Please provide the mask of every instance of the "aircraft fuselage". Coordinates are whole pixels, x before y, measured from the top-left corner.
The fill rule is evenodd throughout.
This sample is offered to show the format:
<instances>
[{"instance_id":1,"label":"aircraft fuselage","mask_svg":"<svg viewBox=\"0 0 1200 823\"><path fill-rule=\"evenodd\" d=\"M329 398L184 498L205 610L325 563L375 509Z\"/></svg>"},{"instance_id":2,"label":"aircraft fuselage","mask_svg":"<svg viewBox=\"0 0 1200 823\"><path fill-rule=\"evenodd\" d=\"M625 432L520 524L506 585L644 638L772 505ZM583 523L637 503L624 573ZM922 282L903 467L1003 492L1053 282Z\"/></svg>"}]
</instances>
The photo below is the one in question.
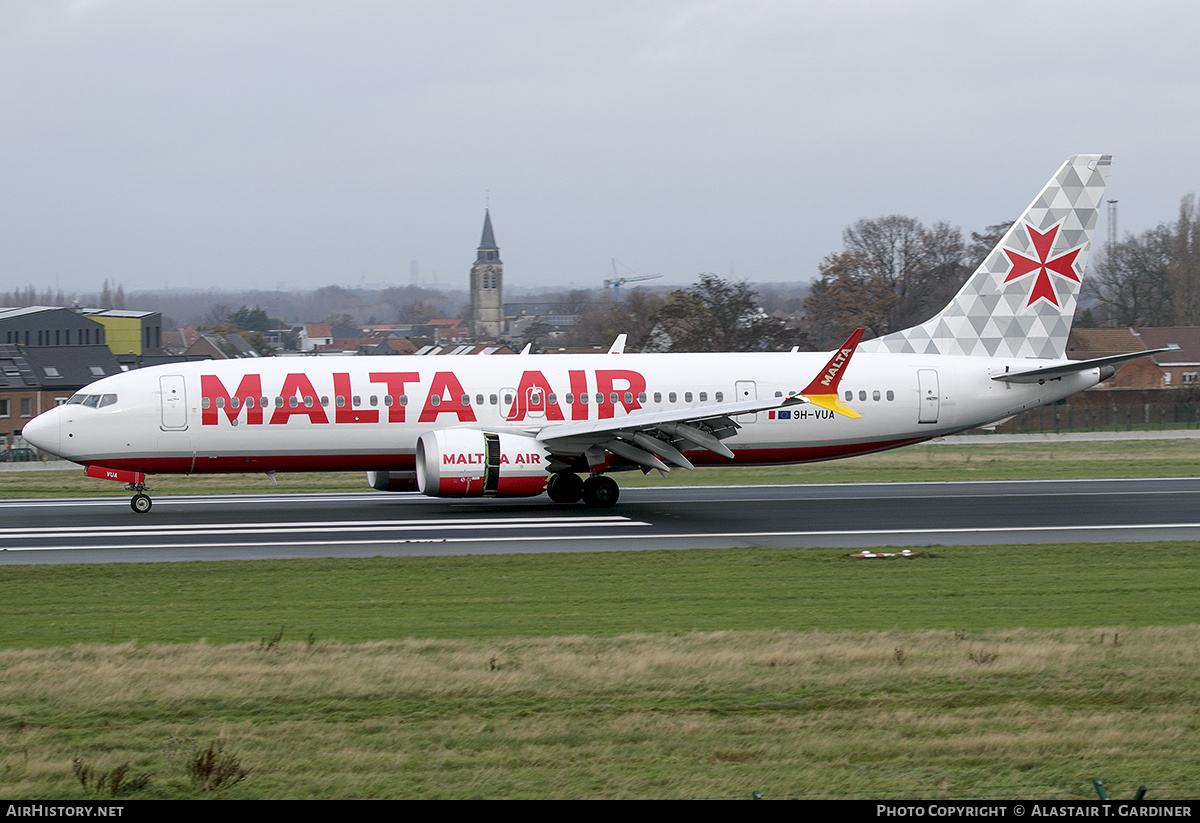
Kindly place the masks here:
<instances>
[{"instance_id":1,"label":"aircraft fuselage","mask_svg":"<svg viewBox=\"0 0 1200 823\"><path fill-rule=\"evenodd\" d=\"M37 438L50 450L76 462L150 473L182 473L412 469L418 438L429 430L459 427L531 435L547 427L590 420L637 423L638 415L659 410L711 408L739 400L781 398L798 393L829 356L817 353L755 354L575 355L459 357L372 357L282 358L199 362L145 369L99 380L82 390L81 396L116 396L108 404L66 404L37 419ZM859 353L847 367L838 395L863 416L855 421L810 404L734 416L741 430L723 442L736 454L733 461L705 449L684 452L695 464L778 464L825 460L899 446L968 429L1064 398L1099 382L1097 368L1032 385L993 380L996 374L1028 368L1031 361L970 357Z\"/></svg>"}]
</instances>

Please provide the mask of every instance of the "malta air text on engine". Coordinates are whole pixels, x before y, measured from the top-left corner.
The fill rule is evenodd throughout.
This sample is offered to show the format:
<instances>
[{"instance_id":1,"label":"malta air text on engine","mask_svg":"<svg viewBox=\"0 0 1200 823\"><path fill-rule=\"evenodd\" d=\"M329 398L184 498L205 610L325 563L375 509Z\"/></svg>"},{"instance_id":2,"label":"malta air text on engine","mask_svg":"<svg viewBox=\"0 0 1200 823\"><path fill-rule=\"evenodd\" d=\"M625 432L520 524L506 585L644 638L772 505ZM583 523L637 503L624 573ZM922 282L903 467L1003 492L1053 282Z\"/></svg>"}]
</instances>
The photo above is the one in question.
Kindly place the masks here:
<instances>
[{"instance_id":1,"label":"malta air text on engine","mask_svg":"<svg viewBox=\"0 0 1200 823\"><path fill-rule=\"evenodd\" d=\"M473 398L453 371L435 371L427 387L422 385L422 375L416 372L369 372L366 385L354 385L349 371L330 374L332 385L318 388L307 373L287 373L275 395L265 393L261 374L243 374L233 391L215 374L201 374L201 423L207 426L220 425L222 417L235 427L241 419L248 425L283 425L300 416L315 424L355 424L412 422L435 423L444 415L454 415L460 423L477 422L476 406L498 405L506 421L522 421L532 417L551 421L603 419L614 418L619 405L626 414L640 408L645 401L646 379L640 372L626 369L598 369L589 371L568 370L569 392L563 405L541 370L524 370L516 388L492 389Z\"/></svg>"}]
</instances>

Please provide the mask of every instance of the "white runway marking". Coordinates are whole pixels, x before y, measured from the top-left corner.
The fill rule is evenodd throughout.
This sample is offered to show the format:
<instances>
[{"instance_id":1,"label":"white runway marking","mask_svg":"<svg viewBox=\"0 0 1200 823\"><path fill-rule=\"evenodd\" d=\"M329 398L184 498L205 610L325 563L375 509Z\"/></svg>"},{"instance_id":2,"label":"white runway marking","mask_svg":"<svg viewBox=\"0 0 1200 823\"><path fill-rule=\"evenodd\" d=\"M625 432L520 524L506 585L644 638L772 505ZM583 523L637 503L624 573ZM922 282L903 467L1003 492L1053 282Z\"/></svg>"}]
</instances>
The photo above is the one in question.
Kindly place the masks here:
<instances>
[{"instance_id":1,"label":"white runway marking","mask_svg":"<svg viewBox=\"0 0 1200 823\"><path fill-rule=\"evenodd\" d=\"M1028 533L1067 534L1083 532L1155 530L1175 531L1191 529L1200 530L1200 523L1162 524L1047 526L935 529L840 530L804 531L666 533L621 533L572 535L567 538L561 535L484 536L467 537L341 540L292 540L266 541L243 545L227 542L106 544L102 545L88 545L28 546L5 549L9 551L73 551L130 549L141 550L164 549L261 548L436 544L473 544L536 543L569 539L576 542L650 540L664 541L730 539L753 544L754 539L769 537L830 539L842 537L876 537L880 538L920 536L936 546L938 536L991 534L996 535L1011 534L1015 536ZM636 520L603 525L650 526ZM542 528L565 524L557 522L544 524Z\"/></svg>"},{"instance_id":2,"label":"white runway marking","mask_svg":"<svg viewBox=\"0 0 1200 823\"><path fill-rule=\"evenodd\" d=\"M241 545L233 541L196 543L165 542L115 543L116 538L232 537L240 535L331 534L378 532L380 537L367 540L306 540L254 542L248 546L365 545L416 542L442 542L448 538L434 537L415 538L401 536L390 540L387 535L426 532L460 532L486 529L490 531L522 529L532 530L607 527L650 526L646 523L621 516L579 517L482 518L465 522L440 520L390 521L324 521L268 523L191 525L187 526L145 525L13 529L5 533L5 542L20 539L37 542L45 540L76 540L74 544L3 546L3 551L47 551L227 547ZM489 539L476 537L470 540Z\"/></svg>"}]
</instances>

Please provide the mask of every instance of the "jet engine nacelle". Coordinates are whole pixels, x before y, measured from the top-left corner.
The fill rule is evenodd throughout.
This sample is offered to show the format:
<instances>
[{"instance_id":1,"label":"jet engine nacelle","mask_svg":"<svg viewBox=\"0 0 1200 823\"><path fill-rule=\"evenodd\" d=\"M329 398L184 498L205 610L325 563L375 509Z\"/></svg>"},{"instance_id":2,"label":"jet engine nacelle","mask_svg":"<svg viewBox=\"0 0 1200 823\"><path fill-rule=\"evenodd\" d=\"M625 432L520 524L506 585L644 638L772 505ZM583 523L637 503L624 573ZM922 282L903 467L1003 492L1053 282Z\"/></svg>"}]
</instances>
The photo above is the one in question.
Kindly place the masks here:
<instances>
[{"instance_id":1,"label":"jet engine nacelle","mask_svg":"<svg viewBox=\"0 0 1200 823\"><path fill-rule=\"evenodd\" d=\"M533 496L543 493L548 479L549 451L533 437L514 434L497 434L474 429L443 429L424 433L418 440L416 455L417 486L423 494L436 497Z\"/></svg>"}]
</instances>

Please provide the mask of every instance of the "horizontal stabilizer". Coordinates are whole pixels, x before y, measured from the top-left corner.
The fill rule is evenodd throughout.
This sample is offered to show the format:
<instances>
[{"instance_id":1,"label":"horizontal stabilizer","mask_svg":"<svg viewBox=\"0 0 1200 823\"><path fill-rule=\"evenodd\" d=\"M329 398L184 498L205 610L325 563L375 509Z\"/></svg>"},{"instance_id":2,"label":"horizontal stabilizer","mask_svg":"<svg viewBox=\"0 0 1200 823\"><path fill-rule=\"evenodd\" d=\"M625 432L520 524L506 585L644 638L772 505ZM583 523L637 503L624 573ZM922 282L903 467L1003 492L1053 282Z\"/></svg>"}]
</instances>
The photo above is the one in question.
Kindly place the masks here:
<instances>
[{"instance_id":1,"label":"horizontal stabilizer","mask_svg":"<svg viewBox=\"0 0 1200 823\"><path fill-rule=\"evenodd\" d=\"M1171 347L1156 349L1097 358L1018 372L1009 372L993 376L994 380L1015 383L1036 383L1092 369L1113 366L1135 359L1173 350Z\"/></svg>"}]
</instances>

